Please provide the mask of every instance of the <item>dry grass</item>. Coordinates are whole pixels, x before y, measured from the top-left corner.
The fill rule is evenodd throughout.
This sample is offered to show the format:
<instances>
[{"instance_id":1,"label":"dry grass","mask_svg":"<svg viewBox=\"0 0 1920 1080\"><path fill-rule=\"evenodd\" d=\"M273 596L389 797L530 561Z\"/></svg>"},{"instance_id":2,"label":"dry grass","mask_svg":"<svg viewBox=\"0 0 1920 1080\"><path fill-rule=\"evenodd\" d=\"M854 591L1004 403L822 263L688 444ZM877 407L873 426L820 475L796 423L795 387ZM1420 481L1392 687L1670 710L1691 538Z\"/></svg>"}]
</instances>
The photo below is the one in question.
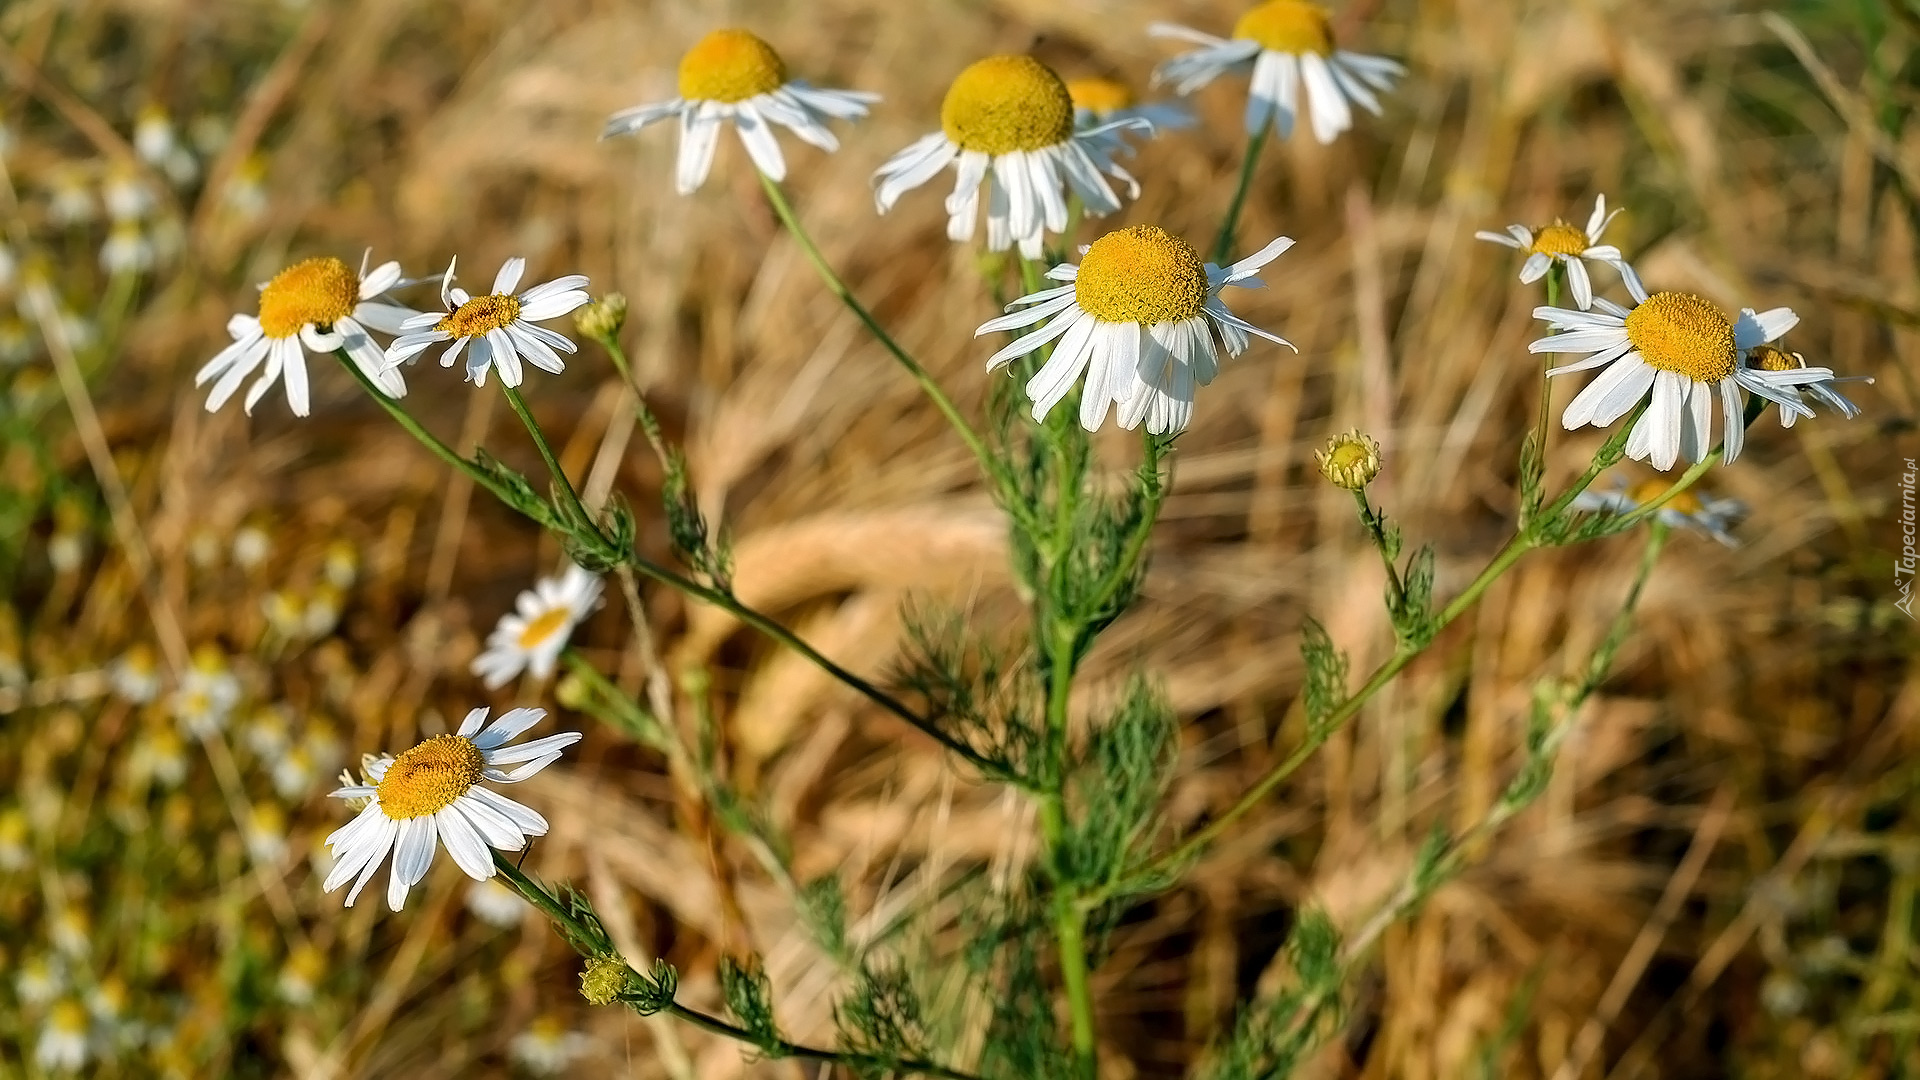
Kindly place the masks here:
<instances>
[{"instance_id":1,"label":"dry grass","mask_svg":"<svg viewBox=\"0 0 1920 1080\"><path fill-rule=\"evenodd\" d=\"M587 1075L795 1075L713 1040L579 1002L570 953L540 924L501 934L463 911L464 882L442 865L403 917L321 896L307 857L342 817L318 784L289 805L288 855L250 872L232 815L276 800L257 756L211 747L177 791L130 778L130 757L171 722L103 695L99 668L173 619L184 643L227 647L252 694L359 752L440 730L484 695L465 667L495 615L559 552L411 445L337 370L317 366L314 416L295 424L279 399L207 416L190 380L248 289L292 257L373 249L419 273L527 254L535 273L579 270L631 297L628 350L710 506L737 536L740 591L864 674L883 674L897 649L902 601L931 594L990 628L1016 625L1001 528L962 447L781 236L731 140L697 198L671 195L672 134L596 144L606 112L669 94L677 52L724 16L718 7L591 0L191 4L22 0L0 10L0 108L16 138L7 166L24 199L12 239L29 232L75 306L100 303L92 233L51 229L43 190L64 162L104 168L143 101L226 119L234 138L210 163L216 180L264 154L268 210L249 222L189 188L185 255L142 285L108 357L88 361L92 400L157 574L145 604L44 351L7 370L11 707L0 730L0 803L31 818L32 868L0 875L0 969L43 954L62 906L89 913L96 943L86 969L126 981L137 1011L173 1033L171 1046L123 1059L112 1075L504 1076L506 1040L548 1010L595 1037ZM1920 295L1912 199L1920 166L1910 18L1805 5L1778 24L1744 6L1465 1L1350 4L1339 16L1349 38L1412 67L1386 118L1328 149L1297 138L1265 161L1242 236L1299 240L1240 310L1298 343L1300 358L1261 348L1226 369L1182 441L1144 604L1110 631L1087 674L1095 701L1137 661L1160 675L1186 723L1172 815L1183 827L1224 806L1297 738L1298 625L1313 612L1363 670L1390 648L1377 561L1306 449L1356 423L1387 447L1380 501L1437 549L1443 595L1476 573L1511 523L1514 453L1534 407L1533 294L1474 229L1582 213L1598 190L1631 208L1619 231L1647 280L1805 316L1793 347L1878 382L1856 394L1864 419L1756 427L1745 459L1708 482L1754 506L1738 552L1684 536L1658 570L1616 674L1586 709L1550 793L1384 944L1312 1077L1876 1076L1916 1072L1913 925L1920 831L1908 817L1920 708L1914 625L1891 607L1898 461L1913 452ZM1515 764L1531 684L1581 662L1615 607L1638 550L1626 539L1531 559L1173 892L1128 916L1096 978L1109 1076L1178 1076L1266 976L1298 906L1321 903L1346 927L1363 921L1433 824L1474 821ZM993 306L968 250L945 243L935 194L875 218L865 178L882 158L928 128L947 78L976 55L1029 47L1064 71L1143 76L1166 52L1143 31L1157 17L1222 29L1235 3L725 4L817 83L879 89L887 100L834 157L799 150L791 190L831 258L969 411L986 393L972 329ZM839 869L863 918L916 902L956 867L1018 865L1028 810L946 767L933 746L739 627L663 593L646 598L672 668L708 671L734 775L791 835L802 876ZM527 866L583 885L632 956L669 956L691 1000L711 1005L721 937L713 874L726 863L795 1038L830 1039L838 977L743 849L711 854L690 837L659 762L602 732L527 792L555 823ZM1199 94L1202 127L1142 150L1143 195L1123 216L1205 239L1226 204L1238 152L1238 88ZM660 475L622 419L613 371L585 352L564 377L533 381L530 399L577 477L601 460L637 507L652 507ZM511 418L439 370L418 370L408 404L434 428L538 471ZM337 634L289 645L268 633L261 596L313 590L336 540L361 562ZM0 1075L27 1069L42 1013L0 992ZM327 959L316 1001L290 1009L273 996L289 952L311 945ZM625 615L609 609L587 628L589 652L636 685ZM242 526L266 529L272 555L249 571L227 554ZM90 537L78 571L49 568L53 534ZM1597 440L1559 439L1550 476L1577 472ZM1100 445L1116 472L1132 451L1118 438Z\"/></svg>"}]
</instances>

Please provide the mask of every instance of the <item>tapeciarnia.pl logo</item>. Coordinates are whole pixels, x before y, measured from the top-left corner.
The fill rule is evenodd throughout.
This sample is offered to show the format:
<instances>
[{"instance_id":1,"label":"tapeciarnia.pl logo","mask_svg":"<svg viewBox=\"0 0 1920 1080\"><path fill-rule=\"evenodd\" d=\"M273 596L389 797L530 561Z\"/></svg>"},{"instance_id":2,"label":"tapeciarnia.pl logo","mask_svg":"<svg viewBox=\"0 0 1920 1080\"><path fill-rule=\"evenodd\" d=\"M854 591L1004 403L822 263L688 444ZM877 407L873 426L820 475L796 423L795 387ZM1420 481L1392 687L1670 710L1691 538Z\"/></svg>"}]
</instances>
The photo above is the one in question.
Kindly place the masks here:
<instances>
[{"instance_id":1,"label":"tapeciarnia.pl logo","mask_svg":"<svg viewBox=\"0 0 1920 1080\"><path fill-rule=\"evenodd\" d=\"M1911 618L1916 618L1913 608L1913 587L1918 559L1915 492L1916 480L1916 458L1904 459L1905 469L1900 477L1901 501L1900 523L1902 540L1902 548L1895 562L1895 584L1900 596L1894 605Z\"/></svg>"}]
</instances>

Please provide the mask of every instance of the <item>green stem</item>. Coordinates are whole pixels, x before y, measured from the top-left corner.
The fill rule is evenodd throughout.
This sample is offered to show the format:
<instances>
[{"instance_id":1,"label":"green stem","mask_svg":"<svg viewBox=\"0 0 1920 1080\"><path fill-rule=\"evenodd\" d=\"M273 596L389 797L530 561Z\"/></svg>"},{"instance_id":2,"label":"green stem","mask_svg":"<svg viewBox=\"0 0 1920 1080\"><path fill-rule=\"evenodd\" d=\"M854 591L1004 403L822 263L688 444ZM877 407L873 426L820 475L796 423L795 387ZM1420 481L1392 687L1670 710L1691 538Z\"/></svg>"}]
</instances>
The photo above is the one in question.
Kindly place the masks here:
<instances>
[{"instance_id":1,"label":"green stem","mask_svg":"<svg viewBox=\"0 0 1920 1080\"><path fill-rule=\"evenodd\" d=\"M856 297L820 251L798 219L779 184L760 173L760 180L773 209L831 292L861 321L868 330L907 371L943 414L989 476L1004 488L1007 480L1002 465L990 452L984 441L934 379L886 330Z\"/></svg>"},{"instance_id":2,"label":"green stem","mask_svg":"<svg viewBox=\"0 0 1920 1080\"><path fill-rule=\"evenodd\" d=\"M600 535L594 517L583 504L539 425L517 389L501 378L500 386L511 407L526 428L551 476L554 485L566 502L568 510L579 520Z\"/></svg>"},{"instance_id":3,"label":"green stem","mask_svg":"<svg viewBox=\"0 0 1920 1080\"><path fill-rule=\"evenodd\" d=\"M924 1060L826 1050L780 1039L766 1040L752 1032L714 1016L669 1000L660 1011L717 1035L751 1045L770 1057L789 1057L842 1065L855 1074L885 1071L925 1075L950 1080L979 1080L974 1075ZM587 924L496 849L492 856L496 870L514 890L548 918L581 956L591 958L595 953L588 943L604 937L603 932Z\"/></svg>"},{"instance_id":4,"label":"green stem","mask_svg":"<svg viewBox=\"0 0 1920 1080\"><path fill-rule=\"evenodd\" d=\"M1070 621L1054 618L1047 637L1048 675L1046 777L1049 787L1040 805L1041 823L1050 856L1057 857L1065 840L1067 825L1065 801L1067 740L1071 689L1080 627ZM1068 998L1072 1039L1078 1075L1087 1080L1095 1076L1097 1066L1095 1025L1086 952L1085 927L1088 907L1075 892L1063 890L1055 893L1053 911L1063 987ZM1056 890L1065 877L1055 866Z\"/></svg>"},{"instance_id":5,"label":"green stem","mask_svg":"<svg viewBox=\"0 0 1920 1080\"><path fill-rule=\"evenodd\" d=\"M1391 593L1394 599L1394 610L1397 615L1405 610L1406 603L1406 591L1397 568L1388 553L1384 518L1370 506L1364 487L1353 489L1352 493L1356 502L1360 518L1371 542L1381 556Z\"/></svg>"},{"instance_id":6,"label":"green stem","mask_svg":"<svg viewBox=\"0 0 1920 1080\"><path fill-rule=\"evenodd\" d=\"M744 623L803 656L835 678L923 732L989 776L1011 782L1020 782L1005 764L989 758L949 735L895 698L834 663L788 629L727 593L705 586L631 551L620 553L637 572L682 593L726 610ZM543 527L556 528L555 524L523 508L491 474L455 452L417 422L404 408L381 392L343 352L337 354L341 362L383 408L413 436L443 460Z\"/></svg>"},{"instance_id":7,"label":"green stem","mask_svg":"<svg viewBox=\"0 0 1920 1080\"><path fill-rule=\"evenodd\" d=\"M1303 744L1265 774L1226 811L1165 854L1151 860L1136 873L1122 875L1121 880L1139 877L1157 879L1196 855L1266 797L1365 705L1368 700L1427 648L1403 646L1373 672L1359 690L1340 704ZM1627 416L1597 454L1583 475L1536 520L1540 524L1519 529L1474 580L1436 615L1427 642L1477 603L1488 587L1506 573L1524 554L1543 543L1539 535L1545 523L1557 521L1576 497L1596 479L1619 450L1646 407L1644 403ZM1112 890L1088 896L1091 901L1103 900Z\"/></svg>"},{"instance_id":8,"label":"green stem","mask_svg":"<svg viewBox=\"0 0 1920 1080\"><path fill-rule=\"evenodd\" d=\"M1257 161L1271 131L1271 125L1263 125L1260 130L1249 137L1241 167L1236 188L1226 216L1217 235L1212 261L1223 266L1227 264L1231 256L1239 222L1255 171Z\"/></svg>"}]
</instances>

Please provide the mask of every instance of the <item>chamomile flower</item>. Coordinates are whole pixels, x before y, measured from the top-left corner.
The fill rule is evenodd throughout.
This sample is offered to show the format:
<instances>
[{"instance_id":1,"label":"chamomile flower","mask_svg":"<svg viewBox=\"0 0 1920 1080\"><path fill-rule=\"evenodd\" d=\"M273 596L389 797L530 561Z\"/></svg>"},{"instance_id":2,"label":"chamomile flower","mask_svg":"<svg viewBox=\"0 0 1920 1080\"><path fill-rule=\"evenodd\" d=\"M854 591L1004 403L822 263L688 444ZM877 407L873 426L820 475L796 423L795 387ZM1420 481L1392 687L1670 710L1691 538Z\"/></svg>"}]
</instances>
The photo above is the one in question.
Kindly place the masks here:
<instances>
[{"instance_id":1,"label":"chamomile flower","mask_svg":"<svg viewBox=\"0 0 1920 1080\"><path fill-rule=\"evenodd\" d=\"M1138 195L1138 183L1112 159L1119 142L1110 136L1125 128L1146 128L1144 120L1122 119L1084 129L1076 128L1074 105L1065 83L1047 66L1028 55L1000 55L978 61L961 72L949 87L941 109L942 130L921 138L884 163L874 176L878 212L887 213L905 192L924 184L949 165L956 166L956 184L946 202L950 239L961 243L973 237L984 185L986 189L988 250L1003 251L1017 243L1024 257L1039 258L1045 232L1061 233L1068 225L1067 193L1076 194L1089 215L1106 215L1122 205L1106 177L1123 182L1130 198Z\"/></svg>"},{"instance_id":2,"label":"chamomile flower","mask_svg":"<svg viewBox=\"0 0 1920 1080\"><path fill-rule=\"evenodd\" d=\"M46 192L48 201L47 216L49 223L57 227L70 227L90 223L95 217L98 210L86 171L77 164L64 164L50 171Z\"/></svg>"},{"instance_id":3,"label":"chamomile flower","mask_svg":"<svg viewBox=\"0 0 1920 1080\"><path fill-rule=\"evenodd\" d=\"M1067 79L1066 86L1074 108L1076 128L1084 131L1105 126L1118 121L1142 121L1151 128L1135 125L1133 130L1155 135L1165 131L1192 127L1196 123L1192 112L1183 105L1171 102L1140 103L1131 87L1119 80L1095 76ZM1124 128L1109 130L1106 137L1118 145Z\"/></svg>"},{"instance_id":4,"label":"chamomile flower","mask_svg":"<svg viewBox=\"0 0 1920 1080\"><path fill-rule=\"evenodd\" d=\"M87 1063L89 1049L88 1040L90 1024L86 1009L80 1002L68 999L56 1002L48 1013L35 1049L34 1059L39 1068L50 1071L78 1071Z\"/></svg>"},{"instance_id":5,"label":"chamomile flower","mask_svg":"<svg viewBox=\"0 0 1920 1080\"><path fill-rule=\"evenodd\" d=\"M1724 461L1736 461L1744 442L1742 388L1790 410L1811 414L1792 387L1831 378L1832 371L1820 367L1770 373L1740 364L1740 353L1776 339L1798 322L1798 315L1784 307L1757 314L1748 308L1733 320L1707 299L1677 290L1647 293L1637 280L1627 279L1635 304L1631 310L1598 297L1591 312L1537 306L1533 315L1564 332L1530 343L1530 353L1591 353L1583 361L1547 370L1550 376L1605 367L1570 403L1561 418L1569 431L1588 424L1605 427L1628 413L1651 394L1651 402L1628 436L1625 453L1665 472L1683 456L1698 463L1710 450L1716 396L1725 421Z\"/></svg>"},{"instance_id":6,"label":"chamomile flower","mask_svg":"<svg viewBox=\"0 0 1920 1080\"><path fill-rule=\"evenodd\" d=\"M700 187L708 176L721 127L730 119L755 168L775 182L785 178L786 162L771 127L776 124L790 129L798 138L829 153L838 149L838 142L825 123L830 119L858 119L880 98L874 93L814 88L803 81L789 79L784 61L768 43L743 29L720 29L709 33L683 55L677 72L680 96L670 101L635 107L613 114L603 129L602 138L633 132L671 116L680 118L681 135L675 182L678 193L686 196Z\"/></svg>"},{"instance_id":7,"label":"chamomile flower","mask_svg":"<svg viewBox=\"0 0 1920 1080\"><path fill-rule=\"evenodd\" d=\"M159 202L137 169L122 165L114 165L109 168L102 184L102 201L111 220L116 223L136 221L145 218L157 208Z\"/></svg>"},{"instance_id":8,"label":"chamomile flower","mask_svg":"<svg viewBox=\"0 0 1920 1080\"><path fill-rule=\"evenodd\" d=\"M202 645L195 650L191 663L170 701L173 716L184 730L197 736L210 735L225 728L231 713L241 698L242 688L219 649L210 645Z\"/></svg>"},{"instance_id":9,"label":"chamomile flower","mask_svg":"<svg viewBox=\"0 0 1920 1080\"><path fill-rule=\"evenodd\" d=\"M101 249L99 257L101 268L111 274L139 274L152 269L155 261L155 250L138 221L126 221L115 225Z\"/></svg>"},{"instance_id":10,"label":"chamomile flower","mask_svg":"<svg viewBox=\"0 0 1920 1080\"><path fill-rule=\"evenodd\" d=\"M158 657L152 647L144 643L136 643L107 667L108 682L113 691L125 700L134 704L146 704L157 698L161 685Z\"/></svg>"},{"instance_id":11,"label":"chamomile flower","mask_svg":"<svg viewBox=\"0 0 1920 1080\"><path fill-rule=\"evenodd\" d=\"M466 907L482 921L497 928L508 929L519 925L529 910L528 902L515 891L499 883L497 879L473 882L468 888L465 897Z\"/></svg>"},{"instance_id":12,"label":"chamomile flower","mask_svg":"<svg viewBox=\"0 0 1920 1080\"><path fill-rule=\"evenodd\" d=\"M1740 501L1729 498L1713 498L1690 489L1677 494L1653 515L1666 526L1701 532L1730 548L1739 547L1739 542L1727 529L1746 514L1746 507ZM1618 478L1612 490L1596 491L1588 489L1575 497L1571 508L1582 511L1628 514L1657 499L1667 491L1671 484L1661 479L1651 479L1629 487Z\"/></svg>"},{"instance_id":13,"label":"chamomile flower","mask_svg":"<svg viewBox=\"0 0 1920 1080\"><path fill-rule=\"evenodd\" d=\"M141 110L134 126L133 143L137 155L151 165L163 165L178 145L174 128L166 110L156 105L148 105Z\"/></svg>"},{"instance_id":14,"label":"chamomile flower","mask_svg":"<svg viewBox=\"0 0 1920 1080\"><path fill-rule=\"evenodd\" d=\"M474 659L472 669L489 689L498 689L526 669L539 679L550 677L574 628L599 605L603 585L599 577L575 565L570 565L561 577L539 579L534 589L519 593L515 612L503 615L488 638L488 648Z\"/></svg>"},{"instance_id":15,"label":"chamomile flower","mask_svg":"<svg viewBox=\"0 0 1920 1080\"><path fill-rule=\"evenodd\" d=\"M590 1051L593 1042L587 1035L568 1029L561 1019L552 1015L544 1015L535 1019L527 1030L515 1036L509 1043L510 1056L531 1073L541 1076L557 1076L567 1071L576 1060Z\"/></svg>"},{"instance_id":16,"label":"chamomile flower","mask_svg":"<svg viewBox=\"0 0 1920 1080\"><path fill-rule=\"evenodd\" d=\"M1860 381L1871 384L1874 380L1869 376L1837 376L1829 374L1826 378L1801 384L1795 388L1798 393L1805 395L1850 419L1857 417L1861 409L1833 388L1836 383ZM1745 365L1765 372L1789 372L1799 370L1821 370L1809 368L1804 356L1797 352L1789 352L1770 344L1763 344L1747 351L1744 360ZM1783 406L1779 411L1782 425L1790 428L1795 424L1796 412Z\"/></svg>"},{"instance_id":17,"label":"chamomile flower","mask_svg":"<svg viewBox=\"0 0 1920 1080\"><path fill-rule=\"evenodd\" d=\"M393 757L370 761L365 784L342 786L332 796L365 803L353 821L332 833L326 841L337 861L322 886L327 893L352 880L346 903L349 907L389 854L394 855L387 898L391 910L400 911L410 888L424 878L439 844L444 843L458 867L475 880L486 880L496 872L488 846L509 852L524 849L529 838L546 834L549 826L542 815L479 784L483 780L509 784L527 779L560 757L563 750L582 738L579 732L564 732L517 745L509 742L545 716L545 710L522 708L507 712L481 730L489 710L483 706L470 711L456 734L433 737Z\"/></svg>"},{"instance_id":18,"label":"chamomile flower","mask_svg":"<svg viewBox=\"0 0 1920 1080\"><path fill-rule=\"evenodd\" d=\"M1110 405L1119 405L1119 424L1131 430L1145 421L1149 433L1164 434L1184 430L1191 417L1196 387L1210 383L1219 369L1213 333L1217 331L1230 356L1239 356L1253 334L1291 348L1291 344L1231 314L1218 295L1225 286L1260 287L1255 272L1294 243L1285 236L1226 268L1203 263L1187 243L1154 226L1136 226L1107 234L1085 250L1080 265L1057 265L1046 276L1066 284L1019 298L1012 305L1026 308L981 324L975 335L1022 328L1052 318L1048 324L1015 340L988 359L989 371L1058 339L1053 355L1026 385L1036 421L1042 419L1085 376L1080 412L1082 426L1092 432L1103 423Z\"/></svg>"},{"instance_id":19,"label":"chamomile flower","mask_svg":"<svg viewBox=\"0 0 1920 1080\"><path fill-rule=\"evenodd\" d=\"M1563 265L1576 303L1582 311L1592 307L1593 290L1586 262L1590 260L1611 266L1626 280L1639 284L1637 277L1616 246L1600 244L1601 235L1620 209L1608 212L1604 194L1598 196L1584 230L1562 220L1534 230L1518 224L1509 225L1506 232L1476 231L1475 238L1514 248L1527 254L1519 275L1522 284L1530 284L1544 276L1556 260Z\"/></svg>"},{"instance_id":20,"label":"chamomile flower","mask_svg":"<svg viewBox=\"0 0 1920 1080\"><path fill-rule=\"evenodd\" d=\"M302 944L291 951L278 976L276 988L281 999L291 1005L304 1006L313 1001L316 990L328 970L325 955L312 944Z\"/></svg>"},{"instance_id":21,"label":"chamomile flower","mask_svg":"<svg viewBox=\"0 0 1920 1080\"><path fill-rule=\"evenodd\" d=\"M405 395L405 381L382 361L382 351L368 335L368 328L395 334L413 312L407 308L376 300L401 282L400 264L390 261L367 272L364 258L358 275L338 258L316 256L287 267L261 287L257 315L235 314L226 325L233 342L199 370L194 384L215 383L206 403L207 412L217 411L264 362L265 369L246 394L244 406L248 414L275 382L283 379L290 408L296 416L306 416L311 410L305 350L322 356L343 348L359 369L391 398Z\"/></svg>"},{"instance_id":22,"label":"chamomile flower","mask_svg":"<svg viewBox=\"0 0 1920 1080\"><path fill-rule=\"evenodd\" d=\"M23 960L16 969L14 977L15 992L22 1003L31 1006L39 1006L51 1001L66 991L68 983L64 961L57 954L32 955Z\"/></svg>"},{"instance_id":23,"label":"chamomile flower","mask_svg":"<svg viewBox=\"0 0 1920 1080\"><path fill-rule=\"evenodd\" d=\"M263 802L254 804L248 814L243 837L246 848L256 862L269 865L276 864L286 855L288 824L285 812L275 804Z\"/></svg>"},{"instance_id":24,"label":"chamomile flower","mask_svg":"<svg viewBox=\"0 0 1920 1080\"><path fill-rule=\"evenodd\" d=\"M1171 82L1178 94L1188 94L1223 74L1251 66L1251 87L1244 119L1248 135L1259 134L1271 123L1282 138L1290 136L1303 98L1315 139L1326 145L1352 126L1352 104L1380 116L1381 108L1375 93L1392 91L1394 81L1405 69L1395 61L1336 48L1327 10L1305 0L1269 0L1247 11L1236 24L1231 39L1223 39L1179 25L1156 23L1149 30L1153 36L1186 40L1202 47L1162 63L1155 71L1155 82Z\"/></svg>"},{"instance_id":25,"label":"chamomile flower","mask_svg":"<svg viewBox=\"0 0 1920 1080\"><path fill-rule=\"evenodd\" d=\"M534 324L560 317L589 302L585 275L567 275L515 293L525 267L525 259L516 256L505 261L496 275L489 295L473 296L453 285L455 264L451 262L442 280L441 296L445 311L421 313L406 320L385 353L388 366L402 364L440 342L454 343L441 355L441 367L451 367L465 349L467 378L477 386L484 385L489 368L497 370L507 387L518 387L523 379L521 359L556 375L565 369L559 353L575 353L576 347L567 337Z\"/></svg>"},{"instance_id":26,"label":"chamomile flower","mask_svg":"<svg viewBox=\"0 0 1920 1080\"><path fill-rule=\"evenodd\" d=\"M169 726L158 725L148 729L134 745L128 757L127 767L130 778L137 784L156 782L162 787L175 788L184 780L188 767L185 746L178 732Z\"/></svg>"}]
</instances>

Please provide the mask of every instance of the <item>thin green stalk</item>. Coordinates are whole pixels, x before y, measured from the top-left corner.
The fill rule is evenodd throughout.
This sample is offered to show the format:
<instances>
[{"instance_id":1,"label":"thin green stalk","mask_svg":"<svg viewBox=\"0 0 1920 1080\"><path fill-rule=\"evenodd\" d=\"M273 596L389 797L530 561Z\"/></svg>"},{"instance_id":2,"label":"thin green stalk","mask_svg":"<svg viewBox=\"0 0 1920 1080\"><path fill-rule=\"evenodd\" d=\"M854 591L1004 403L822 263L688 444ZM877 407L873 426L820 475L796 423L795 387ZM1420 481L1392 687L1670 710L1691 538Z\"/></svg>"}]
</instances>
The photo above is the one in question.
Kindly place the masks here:
<instances>
[{"instance_id":1,"label":"thin green stalk","mask_svg":"<svg viewBox=\"0 0 1920 1080\"><path fill-rule=\"evenodd\" d=\"M1047 790L1040 807L1042 829L1050 853L1057 853L1064 841L1067 826L1065 802L1067 739L1070 699L1079 627L1070 621L1054 619L1047 636L1048 676L1047 727ZM1088 1080L1096 1075L1096 1037L1085 940L1086 906L1071 891L1058 891L1053 906L1055 934L1059 951L1062 982L1068 1000L1073 1047L1078 1074Z\"/></svg>"},{"instance_id":2,"label":"thin green stalk","mask_svg":"<svg viewBox=\"0 0 1920 1080\"><path fill-rule=\"evenodd\" d=\"M722 1019L670 1000L658 1010L710 1032L751 1046L770 1057L788 1057L841 1065L857 1075L881 1070L938 1077L944 1080L980 1080L971 1074L924 1060L826 1050L777 1038L770 1041ZM505 882L544 915L582 956L591 958L593 954L581 945L602 935L600 931L588 925L499 851L493 853L494 866Z\"/></svg>"},{"instance_id":3,"label":"thin green stalk","mask_svg":"<svg viewBox=\"0 0 1920 1080\"><path fill-rule=\"evenodd\" d=\"M1622 528L1628 527L1655 514L1675 498L1695 484L1711 466L1721 460L1724 447L1713 449L1702 461L1690 466L1664 493L1620 517L1619 523Z\"/></svg>"},{"instance_id":4,"label":"thin green stalk","mask_svg":"<svg viewBox=\"0 0 1920 1080\"><path fill-rule=\"evenodd\" d=\"M760 180L773 209L829 289L865 326L908 372L943 414L974 455L987 475L1003 486L1006 479L1002 465L990 452L984 441L934 379L885 329L871 313L853 294L850 288L831 266L799 221L779 184L762 174Z\"/></svg>"},{"instance_id":5,"label":"thin green stalk","mask_svg":"<svg viewBox=\"0 0 1920 1080\"><path fill-rule=\"evenodd\" d=\"M362 386L370 397L410 434L442 460L512 506L505 490L494 477L471 460L459 454L420 424L399 402L385 394L341 348L334 353L340 363Z\"/></svg>"},{"instance_id":6,"label":"thin green stalk","mask_svg":"<svg viewBox=\"0 0 1920 1080\"><path fill-rule=\"evenodd\" d=\"M525 427L536 446L552 478L553 483L566 501L568 510L580 521L600 535L594 517L583 504L539 425L517 389L502 378L499 384L510 405Z\"/></svg>"},{"instance_id":7,"label":"thin green stalk","mask_svg":"<svg viewBox=\"0 0 1920 1080\"><path fill-rule=\"evenodd\" d=\"M1381 556L1390 589L1395 601L1395 612L1405 609L1406 591L1398 570L1388 552L1384 519L1372 508L1363 486L1352 490L1360 518L1367 531L1371 542Z\"/></svg>"},{"instance_id":8,"label":"thin green stalk","mask_svg":"<svg viewBox=\"0 0 1920 1080\"><path fill-rule=\"evenodd\" d=\"M831 661L790 630L730 595L691 580L634 552L624 552L625 559L637 571L684 594L724 609L747 625L795 651L887 711L908 722L986 774L1001 779L1014 780L1004 764L987 758L944 732L897 699ZM401 406L381 392L344 353L336 353L342 364L401 426L435 454L513 507L545 527L554 525L521 507L490 473L455 452L426 429Z\"/></svg>"},{"instance_id":9,"label":"thin green stalk","mask_svg":"<svg viewBox=\"0 0 1920 1080\"><path fill-rule=\"evenodd\" d=\"M1249 137L1242 163L1236 188L1226 216L1222 223L1214 245L1212 261L1223 266L1227 264L1231 256L1239 222L1255 171L1258 159L1271 131L1271 125L1263 125L1260 130Z\"/></svg>"},{"instance_id":10,"label":"thin green stalk","mask_svg":"<svg viewBox=\"0 0 1920 1080\"><path fill-rule=\"evenodd\" d=\"M1301 746L1265 774L1225 812L1162 856L1152 859L1135 874L1123 875L1122 879L1137 877L1157 878L1187 861L1225 832L1233 823L1259 803L1311 756L1314 751L1358 712L1360 708L1426 648L1402 646L1370 675L1362 687L1340 704ZM1521 528L1473 581L1435 616L1427 641L1436 640L1440 631L1477 603L1486 590L1527 552L1543 543L1533 526ZM1642 405L1627 416L1581 477L1540 516L1539 521L1555 521L1605 468L1604 464L1623 444L1646 406ZM1090 895L1088 901L1104 900L1105 894Z\"/></svg>"}]
</instances>

